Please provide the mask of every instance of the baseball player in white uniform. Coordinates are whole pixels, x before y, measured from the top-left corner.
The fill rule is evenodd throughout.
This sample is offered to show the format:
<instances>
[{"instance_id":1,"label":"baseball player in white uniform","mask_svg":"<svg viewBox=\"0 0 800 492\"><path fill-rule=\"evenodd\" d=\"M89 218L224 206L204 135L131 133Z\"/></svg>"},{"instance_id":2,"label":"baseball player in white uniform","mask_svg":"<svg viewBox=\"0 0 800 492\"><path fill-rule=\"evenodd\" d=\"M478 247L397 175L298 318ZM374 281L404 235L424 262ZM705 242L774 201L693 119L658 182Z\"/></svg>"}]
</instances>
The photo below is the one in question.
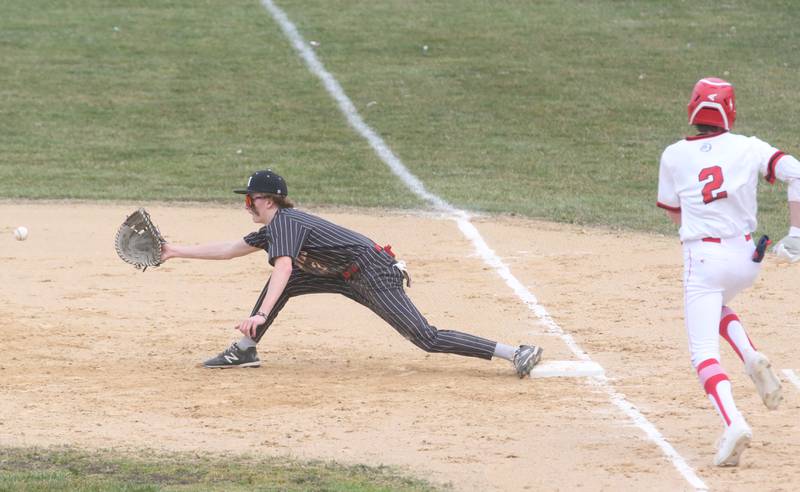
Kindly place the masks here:
<instances>
[{"instance_id":1,"label":"baseball player in white uniform","mask_svg":"<svg viewBox=\"0 0 800 492\"><path fill-rule=\"evenodd\" d=\"M724 338L741 359L763 402L770 409L776 409L782 399L780 382L774 373L767 357L756 349L730 304L737 293L752 285L758 275L764 250L769 241L765 238L756 246L751 235L756 230L757 186L760 175L771 184L776 178L789 183L788 195L791 223L789 234L775 247L780 256L791 261L800 260L800 161L759 139L730 133L736 117L734 88L729 82L716 78L704 78L697 82L688 105L689 122L699 133L668 146L661 156L657 203L680 228L679 232L683 247L685 324L687 330L692 364L710 400L722 419L725 427L714 461L716 466L736 466L752 438L752 430L735 405L730 381L720 362L719 337Z\"/></svg>"}]
</instances>

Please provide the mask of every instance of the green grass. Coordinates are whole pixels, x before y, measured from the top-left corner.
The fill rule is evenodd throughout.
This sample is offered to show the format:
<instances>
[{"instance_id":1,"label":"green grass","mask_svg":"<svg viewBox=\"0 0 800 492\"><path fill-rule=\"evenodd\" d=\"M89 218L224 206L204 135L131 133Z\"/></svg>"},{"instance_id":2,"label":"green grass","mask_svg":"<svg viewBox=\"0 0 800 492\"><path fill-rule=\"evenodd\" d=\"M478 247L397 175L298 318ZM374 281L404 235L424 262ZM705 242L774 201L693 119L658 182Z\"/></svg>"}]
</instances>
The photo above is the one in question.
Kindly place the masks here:
<instances>
[{"instance_id":1,"label":"green grass","mask_svg":"<svg viewBox=\"0 0 800 492\"><path fill-rule=\"evenodd\" d=\"M694 81L705 75L725 76L739 87L740 132L757 134L791 152L796 141L798 94L792 82L800 61L793 46L799 15L792 2L725 2L594 1L590 2L537 1L498 2L488 9L485 1L457 2L350 2L331 13L324 1L289 9L309 38L320 40L319 54L349 92L379 102L365 113L368 123L387 135L387 141L431 190L460 205L490 212L512 212L560 221L664 231L672 228L654 206L658 163L662 149L689 131L686 121L686 103ZM786 219L785 193L762 193L766 224L784 229Z\"/></svg>"},{"instance_id":2,"label":"green grass","mask_svg":"<svg viewBox=\"0 0 800 492\"><path fill-rule=\"evenodd\" d=\"M239 457L235 460L223 460L206 456L185 454L151 455L146 459L129 457L124 452L88 452L67 448L0 448L0 491L124 491L128 492L161 491L319 491L364 492L395 491L416 492L436 490L433 486L422 481L403 477L388 467L345 466L334 463L317 462L301 463L288 460L243 458Z\"/></svg>"},{"instance_id":3,"label":"green grass","mask_svg":"<svg viewBox=\"0 0 800 492\"><path fill-rule=\"evenodd\" d=\"M2 100L0 123L0 195L8 197L113 199L232 200L231 189L243 185L251 171L272 165L288 178L291 193L311 201L334 201L372 206L396 203L404 207L419 204L342 122L342 117L294 54L262 7L256 2L141 1L137 2L16 0L4 3L0 24L0 96Z\"/></svg>"},{"instance_id":4,"label":"green grass","mask_svg":"<svg viewBox=\"0 0 800 492\"><path fill-rule=\"evenodd\" d=\"M564 1L352 1L310 0L302 3L280 2L306 38L321 43L315 50L371 125L430 190L461 208L492 213L511 213L551 220L665 232L673 228L654 206L658 161L663 148L689 131L684 108L694 81L705 75L723 76L736 83L739 106L738 132L758 135L788 152L795 152L800 94L794 82L800 59L796 46L800 13L792 1L714 2L597 0L592 2ZM317 79L309 73L258 1L77 1L11 0L4 3L0 35L0 197L152 200L234 200L228 190L241 184L251 171L271 165L288 179L290 192L301 205L334 204L376 207L422 207L347 125ZM762 229L781 236L787 220L784 187L762 191Z\"/></svg>"}]
</instances>

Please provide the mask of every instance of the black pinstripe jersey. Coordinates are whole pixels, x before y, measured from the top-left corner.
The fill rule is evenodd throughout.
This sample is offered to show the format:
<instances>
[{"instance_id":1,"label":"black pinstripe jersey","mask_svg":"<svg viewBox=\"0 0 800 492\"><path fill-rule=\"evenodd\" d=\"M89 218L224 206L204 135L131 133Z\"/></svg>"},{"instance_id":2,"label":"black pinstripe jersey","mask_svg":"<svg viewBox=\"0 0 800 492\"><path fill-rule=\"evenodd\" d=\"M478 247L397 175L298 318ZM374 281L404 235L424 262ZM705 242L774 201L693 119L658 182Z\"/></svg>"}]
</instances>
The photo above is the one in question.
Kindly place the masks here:
<instances>
[{"instance_id":1,"label":"black pinstripe jersey","mask_svg":"<svg viewBox=\"0 0 800 492\"><path fill-rule=\"evenodd\" d=\"M276 213L271 222L257 231L244 236L245 242L251 246L265 249L269 256L269 263L274 266L275 259L281 256L291 257L295 266L309 273L326 276L338 276L351 267L357 258L375 247L375 242L358 233L311 214L292 208L281 208Z\"/></svg>"}]
</instances>

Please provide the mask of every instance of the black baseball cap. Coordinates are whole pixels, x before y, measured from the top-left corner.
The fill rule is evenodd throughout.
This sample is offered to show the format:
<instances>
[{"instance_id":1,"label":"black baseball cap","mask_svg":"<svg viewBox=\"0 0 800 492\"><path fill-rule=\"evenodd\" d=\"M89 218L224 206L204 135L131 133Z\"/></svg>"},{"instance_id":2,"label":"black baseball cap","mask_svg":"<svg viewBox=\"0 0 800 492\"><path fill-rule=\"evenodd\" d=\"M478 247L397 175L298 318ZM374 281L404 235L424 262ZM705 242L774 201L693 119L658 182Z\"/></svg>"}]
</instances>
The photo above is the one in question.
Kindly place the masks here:
<instances>
[{"instance_id":1,"label":"black baseball cap","mask_svg":"<svg viewBox=\"0 0 800 492\"><path fill-rule=\"evenodd\" d=\"M245 189L235 189L234 193L244 194L259 193L265 193L283 196L287 196L288 192L285 180L279 175L275 173L270 169L258 171L251 175Z\"/></svg>"}]
</instances>

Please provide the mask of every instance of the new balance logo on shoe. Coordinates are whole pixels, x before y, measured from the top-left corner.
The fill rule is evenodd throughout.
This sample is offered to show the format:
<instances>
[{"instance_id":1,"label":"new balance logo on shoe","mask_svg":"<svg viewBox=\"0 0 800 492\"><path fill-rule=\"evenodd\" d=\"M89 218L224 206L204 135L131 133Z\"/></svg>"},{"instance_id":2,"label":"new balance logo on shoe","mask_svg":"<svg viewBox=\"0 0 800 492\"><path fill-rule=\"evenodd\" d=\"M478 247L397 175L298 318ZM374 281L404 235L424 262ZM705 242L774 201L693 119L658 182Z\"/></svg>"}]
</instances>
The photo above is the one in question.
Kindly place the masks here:
<instances>
[{"instance_id":1,"label":"new balance logo on shoe","mask_svg":"<svg viewBox=\"0 0 800 492\"><path fill-rule=\"evenodd\" d=\"M256 347L251 347L246 349L242 349L234 342L233 344L217 356L207 360L203 363L203 367L210 368L233 368L260 367L261 362L257 354Z\"/></svg>"}]
</instances>

